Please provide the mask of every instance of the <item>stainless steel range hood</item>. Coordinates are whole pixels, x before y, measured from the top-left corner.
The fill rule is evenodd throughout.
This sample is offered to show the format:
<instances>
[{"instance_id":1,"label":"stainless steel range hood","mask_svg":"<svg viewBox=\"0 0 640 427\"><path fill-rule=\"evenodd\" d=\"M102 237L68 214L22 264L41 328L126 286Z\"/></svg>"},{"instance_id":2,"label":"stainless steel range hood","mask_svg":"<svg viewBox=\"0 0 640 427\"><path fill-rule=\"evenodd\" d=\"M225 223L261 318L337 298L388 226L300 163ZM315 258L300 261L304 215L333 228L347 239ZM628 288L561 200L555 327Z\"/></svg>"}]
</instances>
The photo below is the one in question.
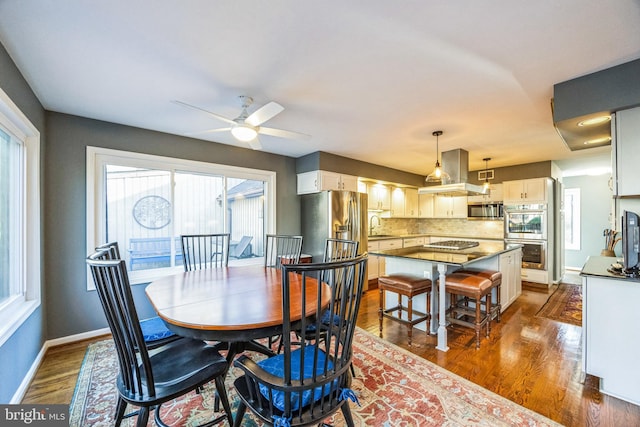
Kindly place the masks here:
<instances>
[{"instance_id":1,"label":"stainless steel range hood","mask_svg":"<svg viewBox=\"0 0 640 427\"><path fill-rule=\"evenodd\" d=\"M467 183L468 175L468 151L461 149L457 149L441 153L442 169L450 175L450 182L422 187L418 189L418 194L433 194L447 196L461 196L485 194L483 186Z\"/></svg>"}]
</instances>

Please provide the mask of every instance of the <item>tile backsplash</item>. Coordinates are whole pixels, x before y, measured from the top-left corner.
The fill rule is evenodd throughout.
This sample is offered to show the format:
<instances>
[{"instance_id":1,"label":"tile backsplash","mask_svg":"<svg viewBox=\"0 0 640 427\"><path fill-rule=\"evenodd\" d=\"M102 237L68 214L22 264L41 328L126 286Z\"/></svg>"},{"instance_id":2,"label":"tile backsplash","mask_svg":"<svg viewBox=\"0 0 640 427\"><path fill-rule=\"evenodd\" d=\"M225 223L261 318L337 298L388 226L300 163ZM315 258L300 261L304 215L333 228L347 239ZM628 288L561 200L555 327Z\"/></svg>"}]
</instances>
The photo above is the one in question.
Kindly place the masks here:
<instances>
[{"instance_id":1,"label":"tile backsplash","mask_svg":"<svg viewBox=\"0 0 640 427\"><path fill-rule=\"evenodd\" d=\"M418 234L422 234L439 235L437 234L493 239L500 239L504 238L504 224L502 220L478 220L456 219L392 218L380 218L379 225L377 220L371 221L372 213L369 216L369 224L374 224L373 234L405 235Z\"/></svg>"}]
</instances>

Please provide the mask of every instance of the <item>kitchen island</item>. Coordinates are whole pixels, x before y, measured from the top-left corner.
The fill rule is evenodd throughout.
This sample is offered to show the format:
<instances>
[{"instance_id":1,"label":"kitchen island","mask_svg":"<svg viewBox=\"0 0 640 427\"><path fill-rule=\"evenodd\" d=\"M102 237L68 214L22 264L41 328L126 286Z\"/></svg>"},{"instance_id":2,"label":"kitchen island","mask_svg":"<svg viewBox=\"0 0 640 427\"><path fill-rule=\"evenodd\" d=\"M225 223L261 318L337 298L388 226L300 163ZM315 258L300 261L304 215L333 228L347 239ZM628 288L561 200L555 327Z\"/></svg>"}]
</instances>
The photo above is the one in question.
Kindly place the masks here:
<instances>
[{"instance_id":1,"label":"kitchen island","mask_svg":"<svg viewBox=\"0 0 640 427\"><path fill-rule=\"evenodd\" d=\"M415 327L438 335L437 350L448 351L445 308L439 311L439 307L446 307L445 276L449 273L462 268L472 268L497 270L502 272L501 298L503 305L503 310L515 300L521 293L521 281L520 277L521 263L521 245L506 244L500 241L492 242L483 241L472 247L459 249L446 249L442 247L431 247L427 245L370 252L373 255L385 257L385 275L400 273L410 274L431 279L433 283L431 294L431 321L429 326L424 322ZM393 294L387 293L387 308L398 304ZM414 298L414 306L419 306L426 303L426 296L420 295ZM435 286L437 278L441 278L438 286Z\"/></svg>"}]
</instances>

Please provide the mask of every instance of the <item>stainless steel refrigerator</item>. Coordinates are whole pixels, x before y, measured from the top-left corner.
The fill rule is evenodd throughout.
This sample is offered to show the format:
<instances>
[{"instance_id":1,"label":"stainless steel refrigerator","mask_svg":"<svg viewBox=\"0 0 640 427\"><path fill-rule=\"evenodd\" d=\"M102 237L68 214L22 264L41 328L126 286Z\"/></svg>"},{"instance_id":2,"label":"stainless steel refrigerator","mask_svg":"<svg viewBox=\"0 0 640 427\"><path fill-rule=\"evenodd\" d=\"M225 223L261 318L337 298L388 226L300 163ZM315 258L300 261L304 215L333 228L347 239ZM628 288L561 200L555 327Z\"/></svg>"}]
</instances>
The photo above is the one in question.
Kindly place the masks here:
<instances>
[{"instance_id":1,"label":"stainless steel refrigerator","mask_svg":"<svg viewBox=\"0 0 640 427\"><path fill-rule=\"evenodd\" d=\"M303 239L303 253L311 255L314 263L322 261L327 238L336 238L359 241L358 254L366 252L368 247L367 232L367 193L340 191L325 191L317 193L301 195L301 223Z\"/></svg>"}]
</instances>

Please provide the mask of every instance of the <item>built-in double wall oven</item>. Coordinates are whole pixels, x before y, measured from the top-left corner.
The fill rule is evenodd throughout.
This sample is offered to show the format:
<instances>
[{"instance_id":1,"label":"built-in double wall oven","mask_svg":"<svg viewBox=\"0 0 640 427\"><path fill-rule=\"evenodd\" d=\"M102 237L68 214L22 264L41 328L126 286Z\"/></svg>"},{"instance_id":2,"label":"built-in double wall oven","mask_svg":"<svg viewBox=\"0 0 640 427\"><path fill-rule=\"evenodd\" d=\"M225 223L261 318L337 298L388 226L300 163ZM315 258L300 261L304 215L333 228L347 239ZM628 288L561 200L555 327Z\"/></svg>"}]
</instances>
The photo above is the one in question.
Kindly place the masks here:
<instances>
[{"instance_id":1,"label":"built-in double wall oven","mask_svg":"<svg viewBox=\"0 0 640 427\"><path fill-rule=\"evenodd\" d=\"M522 250L522 268L546 270L547 266L547 205L538 204L536 205L513 205L505 206L504 211L505 237L505 243L515 243L523 245Z\"/></svg>"}]
</instances>

